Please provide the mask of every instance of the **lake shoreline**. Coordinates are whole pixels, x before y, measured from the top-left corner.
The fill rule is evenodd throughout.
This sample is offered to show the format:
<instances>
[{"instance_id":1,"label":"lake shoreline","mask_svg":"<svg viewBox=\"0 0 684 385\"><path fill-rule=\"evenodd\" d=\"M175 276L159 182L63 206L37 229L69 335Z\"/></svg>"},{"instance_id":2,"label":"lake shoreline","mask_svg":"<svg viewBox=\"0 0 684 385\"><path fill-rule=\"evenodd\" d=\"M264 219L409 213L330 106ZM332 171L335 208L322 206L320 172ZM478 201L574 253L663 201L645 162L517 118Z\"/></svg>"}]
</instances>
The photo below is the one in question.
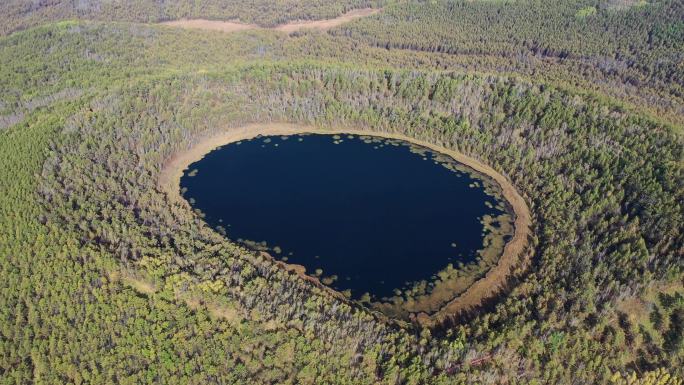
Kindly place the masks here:
<instances>
[{"instance_id":1,"label":"lake shoreline","mask_svg":"<svg viewBox=\"0 0 684 385\"><path fill-rule=\"evenodd\" d=\"M312 126L283 123L265 123L261 124L251 124L225 130L202 138L188 150L179 152L168 159L161 171L158 178L159 187L166 193L172 201L188 204L180 193L180 180L184 172L193 163L199 160L217 147L259 136L276 135L313 134L344 134L373 136L388 139L402 140L448 156L495 181L501 188L502 196L512 208L514 216L514 235L506 244L497 264L486 273L484 277L476 281L463 292L455 297L439 310L431 315L424 313L415 314L415 321L425 326L434 326L441 323L447 319L482 305L484 299L488 299L498 296L503 289L509 276L517 267L529 264L530 255L527 251L528 240L531 235L531 215L526 203L514 187L505 177L489 166L459 152L401 134L346 128L321 128ZM298 275L310 282L312 277L298 270ZM328 289L339 298L335 290L324 285L317 284Z\"/></svg>"}]
</instances>

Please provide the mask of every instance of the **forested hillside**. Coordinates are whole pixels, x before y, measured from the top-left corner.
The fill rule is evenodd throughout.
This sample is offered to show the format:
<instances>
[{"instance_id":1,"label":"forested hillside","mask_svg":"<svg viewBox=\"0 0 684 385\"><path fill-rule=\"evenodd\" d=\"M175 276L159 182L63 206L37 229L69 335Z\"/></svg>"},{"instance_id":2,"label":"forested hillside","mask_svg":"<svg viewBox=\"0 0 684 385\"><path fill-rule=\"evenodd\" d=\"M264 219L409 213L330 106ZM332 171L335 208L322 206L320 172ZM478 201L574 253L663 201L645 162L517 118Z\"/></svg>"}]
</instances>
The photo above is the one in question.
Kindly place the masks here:
<instances>
[{"instance_id":1,"label":"forested hillside","mask_svg":"<svg viewBox=\"0 0 684 385\"><path fill-rule=\"evenodd\" d=\"M179 16L201 16L186 2L142 3L109 9L119 3L53 2L28 9L25 2L5 2L3 16L19 22L3 32L73 16L73 8L86 7L78 18L99 20L50 23L0 38L0 343L0 384L54 383L437 384L496 383L681 384L684 373L684 139L681 133L682 67L681 4L675 1L641 5L581 2L411 2L388 6L382 13L324 33L308 31L289 35L260 30L233 34L184 30L120 20L156 21ZM158 182L169 160L207 136L249 123L285 122L403 134L466 154L493 167L515 186L532 210L531 265L519 267L499 296L436 327L397 324L361 306L340 299L285 270L264 255L236 245L209 227L185 201L177 201ZM258 15L238 2L216 2L217 16L270 24L293 19L329 17L350 8L379 4L348 2L279 2Z\"/></svg>"},{"instance_id":2,"label":"forested hillside","mask_svg":"<svg viewBox=\"0 0 684 385\"><path fill-rule=\"evenodd\" d=\"M534 60L569 63L580 67L583 72L596 71L603 77L618 77L622 83L634 85L638 87L651 86L668 93L670 98L677 101L676 113L681 115L684 95L684 4L680 1L663 0L651 2L640 2L619 6L603 1L516 1L512 2L462 1L410 2L406 4L387 7L381 15L338 28L335 33L382 48L448 53L452 55L492 56L514 60L518 68L536 64Z\"/></svg>"}]
</instances>

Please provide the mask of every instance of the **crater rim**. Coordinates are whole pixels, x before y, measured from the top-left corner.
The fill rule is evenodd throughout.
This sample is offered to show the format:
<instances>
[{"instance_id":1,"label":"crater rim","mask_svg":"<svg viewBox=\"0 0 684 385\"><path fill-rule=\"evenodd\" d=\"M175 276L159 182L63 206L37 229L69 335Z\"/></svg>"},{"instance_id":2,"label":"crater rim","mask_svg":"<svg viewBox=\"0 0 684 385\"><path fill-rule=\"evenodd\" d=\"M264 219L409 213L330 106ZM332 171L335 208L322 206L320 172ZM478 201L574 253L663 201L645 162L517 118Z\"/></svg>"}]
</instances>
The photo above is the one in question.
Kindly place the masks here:
<instances>
[{"instance_id":1,"label":"crater rim","mask_svg":"<svg viewBox=\"0 0 684 385\"><path fill-rule=\"evenodd\" d=\"M210 152L221 146L262 136L275 136L304 134L343 135L366 135L384 139L399 140L424 147L439 154L445 155L493 180L501 189L501 196L512 209L513 221L513 234L505 244L503 252L498 259L496 265L487 270L484 276L476 280L464 291L456 295L432 314L424 312L410 313L410 321L425 327L435 327L452 318L481 307L486 300L494 299L504 294L507 279L513 274L517 267L525 267L529 265L531 255L527 240L532 236L530 211L524 199L509 180L490 166L474 158L452 149L397 132L388 132L371 129L359 129L347 127L313 126L312 124L272 123L254 123L233 127L226 127L199 138L187 149L177 151L166 159L158 176L157 181L158 186L169 198L170 203L179 203L192 210L190 203L182 197L180 184L181 178L190 165L200 160ZM306 274L304 266L286 263L277 259L268 253L252 251L266 257L285 270L297 274L300 278L313 284L334 297L355 306L359 306L387 320L404 323L404 320L397 319L347 298L340 292L322 283L315 277ZM228 242L239 245L233 241L226 238Z\"/></svg>"}]
</instances>

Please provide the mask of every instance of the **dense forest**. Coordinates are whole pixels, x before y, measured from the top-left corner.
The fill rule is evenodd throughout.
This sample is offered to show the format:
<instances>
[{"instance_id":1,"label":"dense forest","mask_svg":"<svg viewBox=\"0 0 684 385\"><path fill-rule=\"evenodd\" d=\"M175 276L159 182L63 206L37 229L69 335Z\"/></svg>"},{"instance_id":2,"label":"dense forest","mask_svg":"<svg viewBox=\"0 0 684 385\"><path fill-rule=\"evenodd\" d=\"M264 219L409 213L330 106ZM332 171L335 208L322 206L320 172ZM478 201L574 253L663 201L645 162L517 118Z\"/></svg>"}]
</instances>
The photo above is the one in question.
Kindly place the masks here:
<instances>
[{"instance_id":1,"label":"dense forest","mask_svg":"<svg viewBox=\"0 0 684 385\"><path fill-rule=\"evenodd\" d=\"M620 4L616 2L578 1L521 1L500 3L487 1L435 1L428 6L423 2L416 1L401 6L387 7L381 15L338 28L334 33L378 47L444 53L460 56L490 56L512 60L520 67L529 66L537 60L572 65L576 70L598 72L603 77L617 77L623 83L641 87L648 85L668 93L669 98L677 101L675 114L681 115L684 95L684 21L684 2L664 0L648 3Z\"/></svg>"},{"instance_id":2,"label":"dense forest","mask_svg":"<svg viewBox=\"0 0 684 385\"><path fill-rule=\"evenodd\" d=\"M263 30L231 34L184 30L143 23L181 17L235 18L270 25L281 21L335 16L351 8L381 5L374 2L263 2L264 12L239 2L124 2L14 2L3 3L4 32L27 28L0 38L0 357L0 384L89 383L496 384L596 383L619 384L681 384L684 373L684 143L682 136L682 5L676 1L634 4L627 2L406 2L386 5L382 13L324 32L305 31L288 35ZM284 122L403 134L466 154L487 164L509 179L526 201L533 215L532 264L518 268L499 295L466 314L455 314L437 327L401 326L363 307L340 299L284 269L260 253L236 245L208 226L186 202L174 199L157 182L168 160L211 134L259 122Z\"/></svg>"}]
</instances>

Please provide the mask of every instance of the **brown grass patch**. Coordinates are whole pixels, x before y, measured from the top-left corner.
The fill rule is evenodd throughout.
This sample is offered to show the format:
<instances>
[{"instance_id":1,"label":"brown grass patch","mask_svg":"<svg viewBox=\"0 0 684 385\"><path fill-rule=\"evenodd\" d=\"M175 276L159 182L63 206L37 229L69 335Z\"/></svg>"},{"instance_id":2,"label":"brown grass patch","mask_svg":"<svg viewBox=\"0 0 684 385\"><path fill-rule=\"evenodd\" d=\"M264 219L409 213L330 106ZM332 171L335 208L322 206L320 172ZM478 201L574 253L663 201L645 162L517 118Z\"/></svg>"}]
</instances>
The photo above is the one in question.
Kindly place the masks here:
<instances>
[{"instance_id":1,"label":"brown grass patch","mask_svg":"<svg viewBox=\"0 0 684 385\"><path fill-rule=\"evenodd\" d=\"M269 28L253 24L242 23L238 21L219 21L203 19L183 19L159 23L163 25L188 29L196 29L227 32L234 32L246 30L271 30L289 33L304 29L312 29L324 31L346 23L358 18L365 17L376 14L382 10L379 9L365 8L350 11L338 17L331 19L304 21L295 21Z\"/></svg>"},{"instance_id":2,"label":"brown grass patch","mask_svg":"<svg viewBox=\"0 0 684 385\"><path fill-rule=\"evenodd\" d=\"M253 24L247 24L238 22L226 21L217 21L202 19L180 19L182 20L177 20L159 23L161 24L173 27L178 27L186 29L195 29L228 32L234 32L261 28L257 25Z\"/></svg>"},{"instance_id":3,"label":"brown grass patch","mask_svg":"<svg viewBox=\"0 0 684 385\"><path fill-rule=\"evenodd\" d=\"M671 295L678 292L684 292L684 283L681 279L668 282L662 281L658 281L650 283L643 293L630 295L619 300L616 305L616 310L625 314L629 317L630 321L641 324L647 322L650 312L650 308L653 304L658 303L658 294L667 294Z\"/></svg>"},{"instance_id":4,"label":"brown grass patch","mask_svg":"<svg viewBox=\"0 0 684 385\"><path fill-rule=\"evenodd\" d=\"M213 303L207 303L207 309L212 316L216 318L220 318L226 320L232 325L238 325L243 319L239 312L233 307L225 305L220 305Z\"/></svg>"},{"instance_id":5,"label":"brown grass patch","mask_svg":"<svg viewBox=\"0 0 684 385\"><path fill-rule=\"evenodd\" d=\"M129 286L138 292L145 295L150 295L155 294L157 290L156 286L152 283L141 278L135 277L128 274L124 274L119 277L123 283Z\"/></svg>"}]
</instances>

